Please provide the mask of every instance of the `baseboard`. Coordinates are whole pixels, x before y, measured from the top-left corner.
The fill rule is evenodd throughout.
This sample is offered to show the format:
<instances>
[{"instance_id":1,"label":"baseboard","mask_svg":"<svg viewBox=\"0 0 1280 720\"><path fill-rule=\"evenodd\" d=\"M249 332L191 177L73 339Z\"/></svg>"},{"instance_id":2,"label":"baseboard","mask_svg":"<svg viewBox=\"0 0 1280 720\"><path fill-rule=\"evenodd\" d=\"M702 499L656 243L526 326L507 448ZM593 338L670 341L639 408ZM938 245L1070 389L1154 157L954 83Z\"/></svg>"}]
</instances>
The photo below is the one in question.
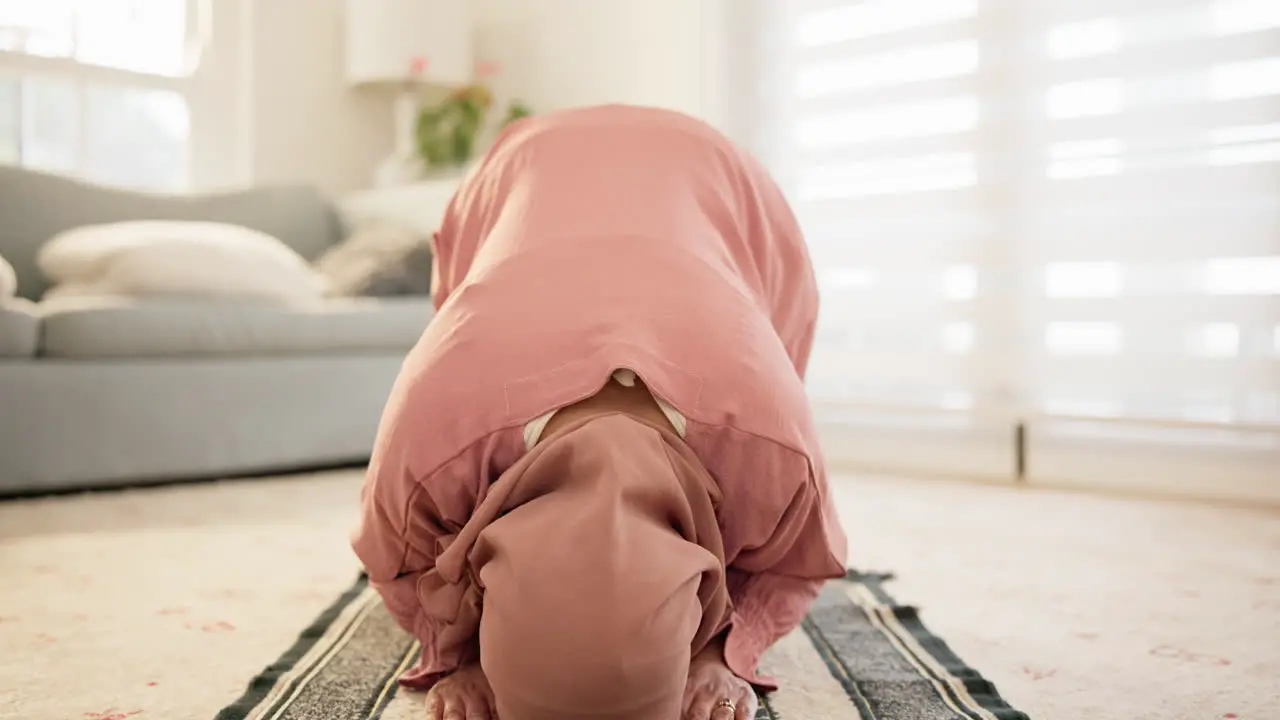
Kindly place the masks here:
<instances>
[{"instance_id":1,"label":"baseboard","mask_svg":"<svg viewBox=\"0 0 1280 720\"><path fill-rule=\"evenodd\" d=\"M204 474L171 476L162 478L144 478L119 482L78 484L45 488L0 489L0 501L32 499L92 493L110 493L193 484L206 484L228 481L243 481L267 477L278 478L282 476L296 475L301 476L315 472L364 469L369 458L353 458L335 462L292 464L258 468L251 471L210 475Z\"/></svg>"}]
</instances>

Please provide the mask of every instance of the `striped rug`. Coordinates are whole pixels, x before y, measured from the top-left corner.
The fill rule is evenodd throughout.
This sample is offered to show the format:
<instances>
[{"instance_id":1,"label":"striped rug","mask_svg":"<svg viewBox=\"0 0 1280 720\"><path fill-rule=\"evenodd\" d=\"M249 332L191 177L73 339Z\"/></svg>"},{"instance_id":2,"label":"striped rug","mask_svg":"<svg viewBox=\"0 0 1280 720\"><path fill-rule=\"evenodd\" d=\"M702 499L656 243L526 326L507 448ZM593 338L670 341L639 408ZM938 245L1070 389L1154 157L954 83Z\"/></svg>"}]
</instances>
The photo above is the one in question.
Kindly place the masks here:
<instances>
[{"instance_id":1,"label":"striped rug","mask_svg":"<svg viewBox=\"0 0 1280 720\"><path fill-rule=\"evenodd\" d=\"M925 630L914 608L897 605L882 587L889 575L851 573L843 581L828 583L803 625L775 646L764 659L764 671L781 679L782 690L764 697L756 720L1028 720L1026 715L1003 702L993 685L958 659L940 639ZM399 628L363 577L311 625L288 652L254 679L242 697L216 715L216 720L419 720L424 717L423 694L398 691L396 677L416 661L417 643Z\"/></svg>"}]
</instances>

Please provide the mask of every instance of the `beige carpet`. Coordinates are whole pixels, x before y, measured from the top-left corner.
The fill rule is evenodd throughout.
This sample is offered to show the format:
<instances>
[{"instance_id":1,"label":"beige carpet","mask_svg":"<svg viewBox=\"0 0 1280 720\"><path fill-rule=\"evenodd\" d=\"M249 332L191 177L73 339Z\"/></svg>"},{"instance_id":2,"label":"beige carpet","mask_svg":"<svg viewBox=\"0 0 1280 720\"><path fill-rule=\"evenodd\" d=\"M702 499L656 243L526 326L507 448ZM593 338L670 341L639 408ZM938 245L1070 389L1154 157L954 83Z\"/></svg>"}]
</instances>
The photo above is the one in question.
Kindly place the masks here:
<instances>
[{"instance_id":1,"label":"beige carpet","mask_svg":"<svg viewBox=\"0 0 1280 720\"><path fill-rule=\"evenodd\" d=\"M995 681L1006 698L1038 720L1210 719L1275 720L1280 717L1280 516L1275 513L1025 491L961 484L861 478L839 481L839 495L857 566L898 572L890 589L899 600L923 605L925 622L967 661ZM207 720L241 693L248 678L288 648L301 628L350 583L357 566L345 547L359 481L355 473L329 474L6 503L0 506L0 719L29 720Z\"/></svg>"}]
</instances>

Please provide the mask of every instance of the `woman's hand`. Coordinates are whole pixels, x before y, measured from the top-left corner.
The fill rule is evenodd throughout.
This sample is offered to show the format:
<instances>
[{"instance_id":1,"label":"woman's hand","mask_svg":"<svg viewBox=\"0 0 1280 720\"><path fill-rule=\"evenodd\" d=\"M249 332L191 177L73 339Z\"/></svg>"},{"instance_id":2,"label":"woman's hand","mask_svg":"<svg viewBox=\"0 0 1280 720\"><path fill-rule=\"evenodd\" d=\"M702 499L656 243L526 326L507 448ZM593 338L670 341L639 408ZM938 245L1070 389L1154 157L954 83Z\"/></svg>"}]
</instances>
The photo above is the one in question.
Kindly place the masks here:
<instances>
[{"instance_id":1,"label":"woman's hand","mask_svg":"<svg viewBox=\"0 0 1280 720\"><path fill-rule=\"evenodd\" d=\"M692 660L685 692L683 720L752 720L756 715L758 704L756 695L750 684L735 675L728 667L724 659L722 641L716 641Z\"/></svg>"},{"instance_id":2,"label":"woman's hand","mask_svg":"<svg viewBox=\"0 0 1280 720\"><path fill-rule=\"evenodd\" d=\"M426 720L496 720L497 716L492 690L479 662L461 668L437 682L428 693L426 699Z\"/></svg>"}]
</instances>

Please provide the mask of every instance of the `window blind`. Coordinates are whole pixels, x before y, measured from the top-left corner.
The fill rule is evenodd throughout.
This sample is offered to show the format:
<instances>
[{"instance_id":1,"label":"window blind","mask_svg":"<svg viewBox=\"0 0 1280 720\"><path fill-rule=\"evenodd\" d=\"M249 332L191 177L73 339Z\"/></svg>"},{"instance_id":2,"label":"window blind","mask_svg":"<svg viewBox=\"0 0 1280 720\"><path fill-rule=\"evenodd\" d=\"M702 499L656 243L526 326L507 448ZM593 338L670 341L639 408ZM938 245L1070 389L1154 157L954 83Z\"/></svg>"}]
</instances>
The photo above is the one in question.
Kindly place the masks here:
<instances>
[{"instance_id":1,"label":"window blind","mask_svg":"<svg viewBox=\"0 0 1280 720\"><path fill-rule=\"evenodd\" d=\"M1233 493L1259 487L1280 498L1280 285L1280 4L1267 0L1044 0L1026 5L1022 90L1025 139L1020 267L1030 281L1020 296L1026 340L1025 379L1031 406L1051 416L1084 416L1125 422L1043 423L1030 450L1041 455L1038 472L1051 477L1125 476L1138 483L1191 482L1201 476Z\"/></svg>"},{"instance_id":2,"label":"window blind","mask_svg":"<svg viewBox=\"0 0 1280 720\"><path fill-rule=\"evenodd\" d=\"M1253 0L1187 3L1152 0L1062 1L1035 5L1029 24L1032 37L1042 38L1041 51L1027 58L1028 85L1043 97L1038 109L1032 95L1026 113L1035 172L1028 172L1025 271L1038 279L1024 296L1027 322L1044 337L1031 355L1030 377L1038 405L1053 413L1280 424L1280 365L1276 337L1280 306L1280 28L1280 4Z\"/></svg>"},{"instance_id":3,"label":"window blind","mask_svg":"<svg viewBox=\"0 0 1280 720\"><path fill-rule=\"evenodd\" d=\"M1280 485L1280 323L1280 4L1270 0L798 0L793 3L758 3L753 52L760 54L753 143L783 184L807 233L824 303L808 384L822 423L846 429L828 451L883 464L999 474L1023 470L1033 477L1132 476L1133 465L1100 463L1106 452L1165 453L1183 466L1192 450L1209 466Z\"/></svg>"},{"instance_id":4,"label":"window blind","mask_svg":"<svg viewBox=\"0 0 1280 720\"><path fill-rule=\"evenodd\" d=\"M991 279L986 271L999 228L999 196L984 179L992 153L992 134L983 119L991 83L983 63L984 30L979 0L758 3L760 92L752 143L779 178L805 231L820 286L822 309L807 380L819 419L828 435L827 455L871 465L1008 477L1014 470L1010 423L992 415L1007 395L983 362L990 344Z\"/></svg>"}]
</instances>

